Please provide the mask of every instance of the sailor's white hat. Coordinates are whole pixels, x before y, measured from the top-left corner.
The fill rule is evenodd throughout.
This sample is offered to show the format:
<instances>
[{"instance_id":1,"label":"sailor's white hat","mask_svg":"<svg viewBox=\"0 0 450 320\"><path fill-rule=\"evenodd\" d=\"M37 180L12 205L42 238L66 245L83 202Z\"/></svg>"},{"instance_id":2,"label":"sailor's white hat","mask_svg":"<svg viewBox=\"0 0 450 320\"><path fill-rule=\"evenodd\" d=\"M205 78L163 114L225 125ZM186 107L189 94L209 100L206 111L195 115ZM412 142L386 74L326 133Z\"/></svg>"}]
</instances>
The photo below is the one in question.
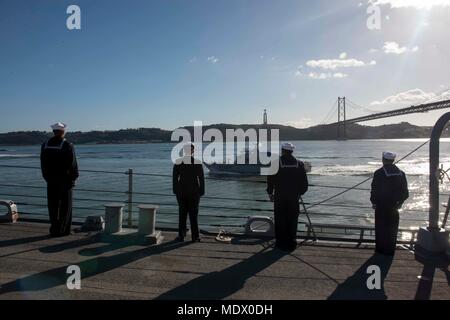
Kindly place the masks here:
<instances>
[{"instance_id":1,"label":"sailor's white hat","mask_svg":"<svg viewBox=\"0 0 450 320\"><path fill-rule=\"evenodd\" d=\"M294 151L295 147L292 143L283 143L281 147L283 151L284 150L289 151Z\"/></svg>"},{"instance_id":2,"label":"sailor's white hat","mask_svg":"<svg viewBox=\"0 0 450 320\"><path fill-rule=\"evenodd\" d=\"M383 159L390 160L390 161L394 161L396 159L397 155L391 152L383 152Z\"/></svg>"},{"instance_id":3,"label":"sailor's white hat","mask_svg":"<svg viewBox=\"0 0 450 320\"><path fill-rule=\"evenodd\" d=\"M192 148L195 147L193 143L189 142L190 143L186 143L183 147L183 150L185 155L191 155L192 153Z\"/></svg>"},{"instance_id":4,"label":"sailor's white hat","mask_svg":"<svg viewBox=\"0 0 450 320\"><path fill-rule=\"evenodd\" d=\"M66 124L59 122L56 123L52 125L51 126L52 130L58 130L62 131L66 130L67 126Z\"/></svg>"}]
</instances>

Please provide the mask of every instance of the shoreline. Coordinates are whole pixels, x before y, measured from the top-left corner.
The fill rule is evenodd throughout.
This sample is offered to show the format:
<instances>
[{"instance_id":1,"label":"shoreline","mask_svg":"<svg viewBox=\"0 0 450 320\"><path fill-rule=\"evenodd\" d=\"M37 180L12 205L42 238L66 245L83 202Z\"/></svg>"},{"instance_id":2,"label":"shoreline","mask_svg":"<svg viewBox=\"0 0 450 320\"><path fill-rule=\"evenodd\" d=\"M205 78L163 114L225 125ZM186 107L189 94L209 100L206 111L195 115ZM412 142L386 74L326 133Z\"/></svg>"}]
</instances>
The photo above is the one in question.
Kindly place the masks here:
<instances>
[{"instance_id":1,"label":"shoreline","mask_svg":"<svg viewBox=\"0 0 450 320\"><path fill-rule=\"evenodd\" d=\"M324 140L316 139L286 139L286 141L301 142L337 142L341 143L357 141L419 141L425 141L429 139L429 137L410 137L408 138L371 138L349 139L345 140L323 139ZM180 142L174 141L119 141L115 142L101 142L73 143L80 146L90 146L113 145L136 145L159 144L175 144ZM7 147L25 147L40 146L42 143L28 144L0 144L0 148L1 146L0 152L8 152L8 150L2 148ZM440 139L443 142L450 141L450 137L444 137ZM256 141L250 141L250 143L256 143ZM203 142L205 145L211 142ZM280 139L280 141L284 141L284 139ZM68 139L70 142L70 137Z\"/></svg>"}]
</instances>

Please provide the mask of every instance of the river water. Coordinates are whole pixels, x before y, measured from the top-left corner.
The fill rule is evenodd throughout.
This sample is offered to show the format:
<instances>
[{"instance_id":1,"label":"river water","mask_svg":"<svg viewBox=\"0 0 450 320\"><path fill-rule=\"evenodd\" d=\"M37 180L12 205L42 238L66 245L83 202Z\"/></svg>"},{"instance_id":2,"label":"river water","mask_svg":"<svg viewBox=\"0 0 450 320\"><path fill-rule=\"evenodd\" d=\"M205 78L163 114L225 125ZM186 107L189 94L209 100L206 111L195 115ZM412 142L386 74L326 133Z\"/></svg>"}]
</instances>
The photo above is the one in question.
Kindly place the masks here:
<instances>
[{"instance_id":1,"label":"river water","mask_svg":"<svg viewBox=\"0 0 450 320\"><path fill-rule=\"evenodd\" d=\"M175 227L177 219L177 208L175 199L172 194L171 177L172 165L170 156L173 144L163 143L161 144L85 145L76 146L80 170L107 171L119 173L103 173L82 171L74 195L74 216L82 221L85 216L103 214L103 204L110 202L123 202L127 201L128 177L124 172L130 168L134 169L133 182L134 219L136 219L138 203L151 203L160 205L156 223L160 227ZM381 151L391 151L397 153L400 159L427 140L417 139L405 140L314 141L301 141L293 142L296 146L295 156L301 159L312 163L313 168L309 176L310 183L314 185L303 198L305 202L314 204L343 191L342 187L350 187L370 177L374 170L380 167ZM201 201L200 222L205 228L209 225L230 227L244 224L246 217L256 215L271 216L271 203L260 201L266 200L265 185L263 181L252 182L247 179L227 181L210 178L206 182L206 197ZM40 146L0 147L0 198L13 200L19 204L19 211L34 217L46 217L45 185L38 171ZM407 227L424 226L428 216L428 144L398 164L407 174L411 195L401 213L401 225ZM359 186L360 190L352 190L320 206L310 209L312 221L318 223L367 225L373 223L373 211L370 207L369 194L371 180ZM441 143L441 161L446 169L450 167L450 140L444 138ZM449 181L445 181L441 186L441 202L447 202L450 191ZM33 167L30 169L9 167L5 166L16 166ZM16 188L10 185L21 185ZM208 178L207 168L205 172Z\"/></svg>"}]
</instances>

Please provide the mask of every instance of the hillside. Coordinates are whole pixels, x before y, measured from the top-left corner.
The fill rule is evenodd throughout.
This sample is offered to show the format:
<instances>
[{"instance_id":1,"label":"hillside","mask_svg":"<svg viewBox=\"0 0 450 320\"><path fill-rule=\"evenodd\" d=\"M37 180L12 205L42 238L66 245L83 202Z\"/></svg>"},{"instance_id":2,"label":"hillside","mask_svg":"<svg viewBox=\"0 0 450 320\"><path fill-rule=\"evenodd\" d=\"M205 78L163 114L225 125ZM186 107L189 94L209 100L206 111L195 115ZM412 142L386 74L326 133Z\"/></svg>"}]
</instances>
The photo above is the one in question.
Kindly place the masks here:
<instances>
[{"instance_id":1,"label":"hillside","mask_svg":"<svg viewBox=\"0 0 450 320\"><path fill-rule=\"evenodd\" d=\"M347 139L391 139L414 138L430 138L432 127L423 127L415 126L404 121L403 123L379 126L372 127L355 124L347 125ZM280 129L280 140L335 140L337 137L337 126L316 126L304 129L300 129L292 127L279 125L267 125L268 129ZM251 128L265 128L261 125L239 125L217 124L218 125L205 126L204 130L212 128L216 128L220 130L225 137L225 129L235 129L240 128L244 130ZM187 127L192 133L193 127ZM446 134L449 136L447 130Z\"/></svg>"},{"instance_id":2,"label":"hillside","mask_svg":"<svg viewBox=\"0 0 450 320\"><path fill-rule=\"evenodd\" d=\"M69 132L67 136L69 140L76 144L106 144L129 143L139 143L170 142L172 131L155 128L141 128L139 129L126 129L111 131ZM387 139L410 138L426 138L430 137L431 131L431 127L422 127L416 126L403 122L403 123L371 127L354 124L348 125L347 130L347 139ZM280 140L332 140L336 139L337 128L330 126L318 126L302 129L280 125L268 125L267 129L280 129ZM0 145L33 145L40 144L51 136L51 133L39 131L21 131L0 134ZM204 130L215 128L220 130L225 137L225 129L235 129L240 128L244 130L251 128L261 129L265 127L261 125L239 125L217 124L216 125L204 126ZM445 137L450 137L448 128L445 133ZM186 127L189 131L193 131L193 127Z\"/></svg>"}]
</instances>

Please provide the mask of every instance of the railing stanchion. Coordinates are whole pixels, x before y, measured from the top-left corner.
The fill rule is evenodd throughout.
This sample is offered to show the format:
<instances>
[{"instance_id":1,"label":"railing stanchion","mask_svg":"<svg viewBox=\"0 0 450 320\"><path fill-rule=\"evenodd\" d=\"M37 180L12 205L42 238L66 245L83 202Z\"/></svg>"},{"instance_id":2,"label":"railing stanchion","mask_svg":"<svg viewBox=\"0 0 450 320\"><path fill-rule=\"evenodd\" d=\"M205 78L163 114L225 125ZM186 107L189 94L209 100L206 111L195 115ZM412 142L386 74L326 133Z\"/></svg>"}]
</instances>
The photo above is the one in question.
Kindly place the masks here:
<instances>
[{"instance_id":1,"label":"railing stanchion","mask_svg":"<svg viewBox=\"0 0 450 320\"><path fill-rule=\"evenodd\" d=\"M128 220L128 227L131 228L132 226L133 203L133 169L129 169L127 173L128 175Z\"/></svg>"}]
</instances>

